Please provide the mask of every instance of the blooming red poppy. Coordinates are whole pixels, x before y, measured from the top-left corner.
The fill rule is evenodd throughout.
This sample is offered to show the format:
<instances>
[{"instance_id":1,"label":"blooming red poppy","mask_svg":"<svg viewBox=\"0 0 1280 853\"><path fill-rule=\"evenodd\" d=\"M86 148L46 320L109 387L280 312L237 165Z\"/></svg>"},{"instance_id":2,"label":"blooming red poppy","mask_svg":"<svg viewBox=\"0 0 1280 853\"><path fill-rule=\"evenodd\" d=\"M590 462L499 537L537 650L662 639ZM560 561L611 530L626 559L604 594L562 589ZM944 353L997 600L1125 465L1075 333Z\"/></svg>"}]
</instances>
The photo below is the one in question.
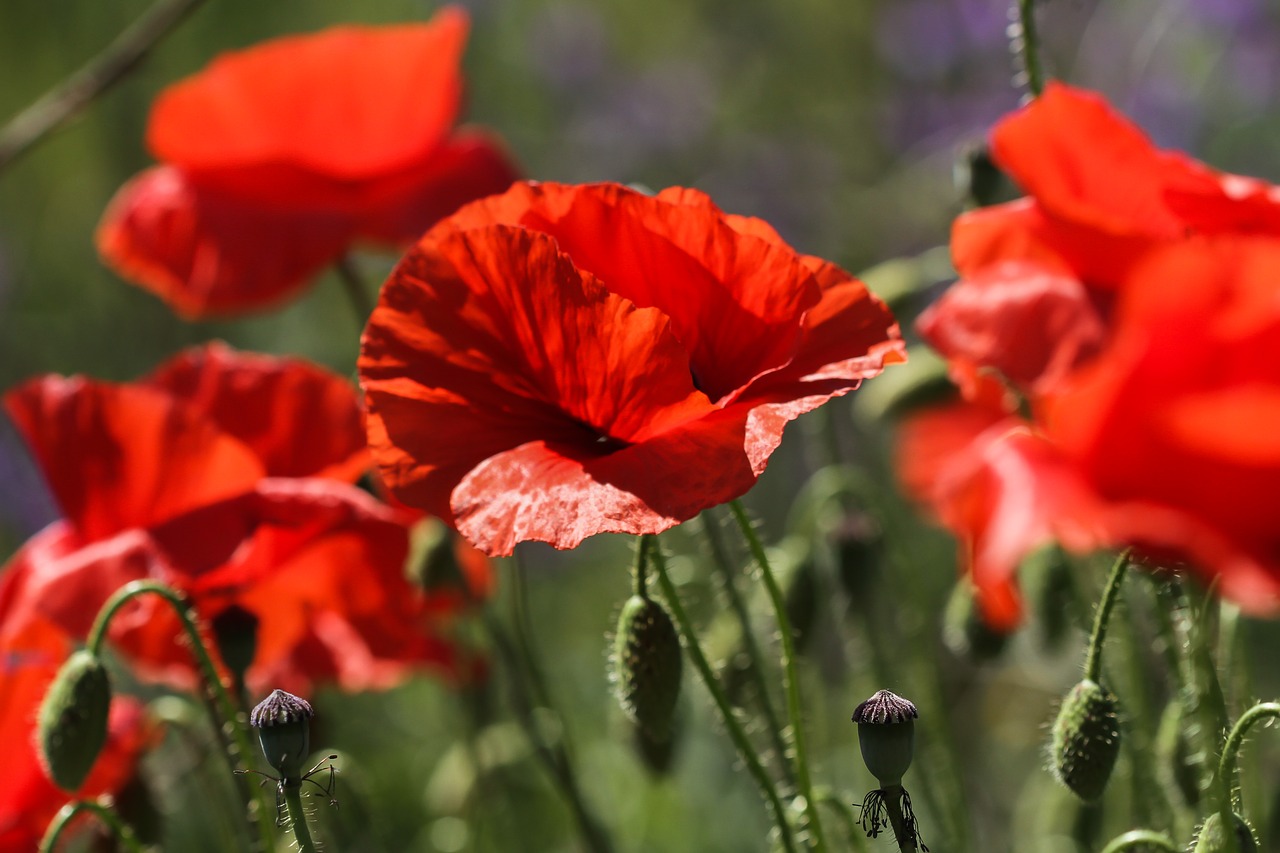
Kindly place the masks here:
<instances>
[{"instance_id":1,"label":"blooming red poppy","mask_svg":"<svg viewBox=\"0 0 1280 853\"><path fill-rule=\"evenodd\" d=\"M35 850L57 812L72 796L56 786L43 771L37 752L35 729L36 714L51 681L72 649L70 641L51 624L11 618L15 587L22 579L6 572L0 579L0 742L5 743L4 772L0 774L0 850ZM108 735L99 757L75 796L86 799L119 792L134 775L138 758L150 739L140 705L123 696L113 701L108 723Z\"/></svg>"},{"instance_id":2,"label":"blooming red poppy","mask_svg":"<svg viewBox=\"0 0 1280 853\"><path fill-rule=\"evenodd\" d=\"M988 615L1005 626L1018 616L1012 573L1021 557L1050 537L1075 550L1132 544L1155 556L1185 560L1220 580L1222 591L1255 610L1273 608L1280 599L1280 549L1267 508L1280 481L1273 417L1280 415L1280 373L1276 371L1280 316L1273 285L1280 268L1280 189L1253 179L1219 173L1178 153L1160 151L1097 96L1055 84L1033 103L1001 122L992 135L994 157L1032 196L963 215L953 230L953 254L963 278L921 317L921 331L948 359L969 401L951 410L952 424L943 413L920 413L903 430L900 456L911 488L961 539L966 562L983 592ZM1023 395L1030 421L1014 416L1015 405L978 397L994 373ZM928 450L939 463L923 473L909 459ZM957 435L964 423L982 425Z\"/></svg>"},{"instance_id":3,"label":"blooming red poppy","mask_svg":"<svg viewBox=\"0 0 1280 853\"><path fill-rule=\"evenodd\" d=\"M892 314L858 281L830 263L797 253L760 220L726 215L696 190L669 189L653 197L616 185L521 184L502 195L469 204L428 232L393 271L363 337L359 370L368 401L370 444L385 480L400 500L451 520L467 539L489 555L509 554L517 542L538 539L566 549L599 532L656 533L748 490L763 470L787 422L845 393L904 355Z\"/></svg>"},{"instance_id":4,"label":"blooming red poppy","mask_svg":"<svg viewBox=\"0 0 1280 853\"><path fill-rule=\"evenodd\" d=\"M459 64L469 26L465 11L447 6L428 23L381 27L340 27L309 35L285 37L218 58L204 70L164 91L153 106L147 132L148 147L161 164L140 174L122 188L105 213L96 237L101 255L119 274L155 293L187 318L255 311L280 303L359 240L398 246L412 241L430 224L467 201L507 188L516 174L501 146L484 130L454 128L464 89Z\"/></svg>"},{"instance_id":5,"label":"blooming red poppy","mask_svg":"<svg viewBox=\"0 0 1280 853\"><path fill-rule=\"evenodd\" d=\"M17 553L7 571L23 578L17 612L54 623L72 637L84 638L97 609L113 591L131 580L156 577L187 595L207 624L234 606L258 618L257 649L249 682L307 692L314 681L331 679L348 688L383 686L402 678L412 666L431 665L449 673L466 664L434 628L448 617L433 599L406 580L405 566L414 514L386 506L346 481L360 474L366 460L355 391L340 377L299 361L239 354L217 345L183 354L141 384L116 385L77 378L44 377L6 394L6 407L43 470L66 517L38 534ZM191 653L174 640L181 633L173 615L153 598L142 598L113 620L110 639L150 676L190 681Z\"/></svg>"}]
</instances>

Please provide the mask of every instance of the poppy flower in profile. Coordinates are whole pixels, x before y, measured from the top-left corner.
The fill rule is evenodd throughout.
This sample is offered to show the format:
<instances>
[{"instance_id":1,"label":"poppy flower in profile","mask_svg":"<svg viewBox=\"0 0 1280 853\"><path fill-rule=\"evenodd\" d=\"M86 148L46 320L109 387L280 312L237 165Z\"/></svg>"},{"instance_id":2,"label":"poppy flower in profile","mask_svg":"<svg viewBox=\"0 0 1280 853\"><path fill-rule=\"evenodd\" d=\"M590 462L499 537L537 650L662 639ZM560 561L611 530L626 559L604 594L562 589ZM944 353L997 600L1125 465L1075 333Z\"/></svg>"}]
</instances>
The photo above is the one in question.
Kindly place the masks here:
<instances>
[{"instance_id":1,"label":"poppy flower in profile","mask_svg":"<svg viewBox=\"0 0 1280 853\"><path fill-rule=\"evenodd\" d=\"M890 312L856 279L828 262L795 252L763 221L724 214L701 192L672 188L652 197L620 186L519 183L506 193L470 204L428 231L391 274L363 337L359 371L368 401L370 446L387 485L400 500L450 520L467 539L489 555L508 555L519 541L538 540L566 549L599 532L656 533L747 491L764 469L788 422L857 386L903 356L902 341Z\"/></svg>"},{"instance_id":2,"label":"poppy flower in profile","mask_svg":"<svg viewBox=\"0 0 1280 853\"><path fill-rule=\"evenodd\" d=\"M163 91L154 104L147 129L147 145L160 164L136 176L117 193L98 228L97 241L102 258L123 277L153 292L187 318L253 312L280 304L359 241L397 247L415 240L426 227L467 201L505 189L517 174L498 141L484 130L454 127L462 102L463 82L459 65L468 30L468 15L459 7L445 7L428 23L378 27L341 26L314 34L284 37L216 58L207 68Z\"/></svg>"},{"instance_id":3,"label":"poppy flower in profile","mask_svg":"<svg viewBox=\"0 0 1280 853\"><path fill-rule=\"evenodd\" d=\"M1030 195L1024 199L962 214L953 229L952 252L962 278L920 317L920 331L947 358L965 400L909 418L900 436L900 467L909 490L957 535L991 620L1006 627L1018 618L1014 572L1021 558L1050 538L1075 551L1133 545L1154 558L1186 561L1220 582L1223 592L1250 609L1269 610L1280 604L1280 541L1274 537L1269 497L1279 485L1273 436L1280 385L1274 341L1280 337L1273 283L1280 274L1280 189L1255 179L1221 173L1176 152L1161 151L1096 95L1054 83L1041 97L1000 123L991 135L994 158ZM927 472L910 461L924 452L937 461Z\"/></svg>"},{"instance_id":4,"label":"poppy flower in profile","mask_svg":"<svg viewBox=\"0 0 1280 853\"><path fill-rule=\"evenodd\" d=\"M37 753L36 714L50 683L73 648L69 639L50 624L11 618L16 587L22 579L7 572L0 577L0 741L5 745L4 772L0 774L0 850L36 850L55 814L73 797L55 785L43 770ZM150 730L140 705L127 697L118 697L112 702L106 741L91 771L74 796L84 799L120 792L135 775L138 759L150 741Z\"/></svg>"},{"instance_id":5,"label":"poppy flower in profile","mask_svg":"<svg viewBox=\"0 0 1280 853\"><path fill-rule=\"evenodd\" d=\"M216 345L183 354L140 383L119 385L79 378L42 377L10 391L3 400L10 416L27 440L65 516L29 540L5 570L22 581L14 612L57 625L70 637L84 638L98 608L112 592L134 579L158 578L188 597L205 624L220 625L222 614L248 612L256 621L256 652L247 675L251 686L274 685L305 693L316 681L335 681L348 689L387 686L421 665L462 676L469 665L442 633L457 606L446 608L408 580L404 571L415 514L387 506L351 484L367 465L358 400L345 379L299 360L247 355ZM109 639L147 676L189 683L194 671L175 616L158 600L138 598L112 624Z\"/></svg>"}]
</instances>

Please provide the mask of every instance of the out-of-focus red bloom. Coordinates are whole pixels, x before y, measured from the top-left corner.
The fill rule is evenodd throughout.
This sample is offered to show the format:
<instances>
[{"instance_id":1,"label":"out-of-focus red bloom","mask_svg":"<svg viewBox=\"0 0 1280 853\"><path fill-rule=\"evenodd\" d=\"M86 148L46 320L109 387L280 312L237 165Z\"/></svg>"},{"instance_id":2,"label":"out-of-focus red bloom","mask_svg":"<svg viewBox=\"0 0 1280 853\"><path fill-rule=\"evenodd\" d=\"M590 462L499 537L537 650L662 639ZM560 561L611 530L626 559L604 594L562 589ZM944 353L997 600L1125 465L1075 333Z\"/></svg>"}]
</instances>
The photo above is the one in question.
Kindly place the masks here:
<instances>
[{"instance_id":1,"label":"out-of-focus red bloom","mask_svg":"<svg viewBox=\"0 0 1280 853\"><path fill-rule=\"evenodd\" d=\"M899 455L909 487L958 535L992 621L1008 626L1018 614L1012 574L1022 556L1051 536L1074 550L1130 544L1156 556L1185 560L1220 580L1224 592L1251 609L1273 609L1280 600L1280 544L1270 500L1280 486L1280 369L1280 307L1274 283L1280 276L1280 189L1252 179L1217 172L1178 153L1161 151L1096 96L1055 84L1033 103L999 123L991 138L994 156L1031 197L966 214L956 221L951 247L962 279L921 317L921 331L947 358L968 401L914 416L904 427ZM1025 419L988 390L1002 381L1021 394ZM911 463L923 453L938 461L929 471Z\"/></svg>"},{"instance_id":2,"label":"out-of-focus red bloom","mask_svg":"<svg viewBox=\"0 0 1280 853\"><path fill-rule=\"evenodd\" d=\"M306 692L316 680L333 680L350 689L391 684L417 664L451 671L461 664L450 644L431 630L435 618L445 616L431 599L406 579L405 566L414 514L386 506L349 483L366 465L361 419L354 391L342 378L300 361L240 354L217 344L181 355L144 382L121 386L79 378L44 377L6 394L5 407L33 449L66 516L28 541L11 562L7 574L23 578L14 612L53 623L72 637L84 637L100 604L121 585L139 578L157 578L186 594L207 623L234 604L259 619L257 654L248 675L252 684ZM151 676L189 681L193 668L174 615L154 598L141 598L113 621L109 639Z\"/></svg>"},{"instance_id":3,"label":"out-of-focus red bloom","mask_svg":"<svg viewBox=\"0 0 1280 853\"><path fill-rule=\"evenodd\" d=\"M24 614L12 612L21 577L8 573L0 577L0 740L4 745L4 772L0 774L0 850L17 851L35 850L56 812L72 798L47 778L37 754L35 723L37 712L47 688L73 647L68 638L50 624L31 620ZM133 777L138 757L150 739L141 706L124 696L113 701L108 724L108 737L96 763L76 795L84 799L117 792Z\"/></svg>"},{"instance_id":4,"label":"out-of-focus red bloom","mask_svg":"<svg viewBox=\"0 0 1280 853\"><path fill-rule=\"evenodd\" d=\"M696 190L668 189L654 198L616 185L525 184L463 208L424 236L393 273L365 332L359 367L368 402L370 443L384 478L399 499L451 520L466 538L488 554L509 554L517 542L538 539L566 549L599 532L656 533L748 490L763 470L787 422L850 390L904 356L892 314L858 281L830 263L794 252L765 222L724 214Z\"/></svg>"},{"instance_id":5,"label":"out-of-focus red bloom","mask_svg":"<svg viewBox=\"0 0 1280 853\"><path fill-rule=\"evenodd\" d=\"M121 189L106 211L97 236L100 254L122 276L150 290L187 318L255 311L280 303L359 241L398 246L416 239L429 225L467 201L505 189L517 175L506 154L488 132L454 128L464 87L459 66L469 24L464 10L447 6L428 23L382 27L340 27L309 35L285 37L215 59L206 69L164 91L153 107L147 131L148 146L161 165L141 173Z\"/></svg>"}]
</instances>

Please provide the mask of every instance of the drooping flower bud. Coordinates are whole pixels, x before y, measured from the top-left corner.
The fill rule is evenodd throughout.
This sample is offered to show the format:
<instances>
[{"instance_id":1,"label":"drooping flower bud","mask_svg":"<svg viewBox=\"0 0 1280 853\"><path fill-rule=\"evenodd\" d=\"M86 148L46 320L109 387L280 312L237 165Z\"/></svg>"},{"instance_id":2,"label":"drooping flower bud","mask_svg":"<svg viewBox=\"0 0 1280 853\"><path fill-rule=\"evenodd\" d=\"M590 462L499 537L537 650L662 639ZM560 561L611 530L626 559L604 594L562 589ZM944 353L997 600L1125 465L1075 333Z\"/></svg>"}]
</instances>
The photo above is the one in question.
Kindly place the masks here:
<instances>
[{"instance_id":1,"label":"drooping flower bud","mask_svg":"<svg viewBox=\"0 0 1280 853\"><path fill-rule=\"evenodd\" d=\"M682 673L682 652L677 632L665 608L656 601L645 596L633 595L624 605L620 615L614 645L614 668L618 699L625 713L653 739L663 741L670 737L673 717L680 688Z\"/></svg>"},{"instance_id":2,"label":"drooping flower bud","mask_svg":"<svg viewBox=\"0 0 1280 853\"><path fill-rule=\"evenodd\" d=\"M277 688L251 711L250 722L258 731L261 747L268 762L286 779L300 779L305 771L305 762L309 752L309 722L314 713L310 704L304 700Z\"/></svg>"},{"instance_id":3,"label":"drooping flower bud","mask_svg":"<svg viewBox=\"0 0 1280 853\"><path fill-rule=\"evenodd\" d=\"M978 606L972 584L963 578L954 588L944 612L943 629L943 639L948 648L958 656L979 664L997 658L1007 645L1010 634L991 627L986 621Z\"/></svg>"},{"instance_id":4,"label":"drooping flower bud","mask_svg":"<svg viewBox=\"0 0 1280 853\"><path fill-rule=\"evenodd\" d=\"M1220 813L1214 812L1205 821L1198 832L1192 853L1221 853L1226 850L1226 839L1223 834ZM1236 848L1239 853L1257 853L1259 845L1251 825L1240 814L1232 813L1236 834Z\"/></svg>"},{"instance_id":5,"label":"drooping flower bud","mask_svg":"<svg viewBox=\"0 0 1280 853\"><path fill-rule=\"evenodd\" d=\"M914 722L919 713L913 703L887 690L881 690L855 708L852 719L858 726L860 748L866 766L879 783L881 790L902 786L902 777L912 762L914 749Z\"/></svg>"},{"instance_id":6,"label":"drooping flower bud","mask_svg":"<svg viewBox=\"0 0 1280 853\"><path fill-rule=\"evenodd\" d=\"M49 687L39 710L37 726L41 760L49 777L64 790L72 793L81 786L101 751L107 737L110 705L112 694L109 678L101 660L87 650L79 650L68 658Z\"/></svg>"},{"instance_id":7,"label":"drooping flower bud","mask_svg":"<svg viewBox=\"0 0 1280 853\"><path fill-rule=\"evenodd\" d=\"M230 605L211 620L211 625L215 642L221 660L232 673L240 684L244 683L247 671L251 665L256 654L260 620L254 613L237 605Z\"/></svg>"},{"instance_id":8,"label":"drooping flower bud","mask_svg":"<svg viewBox=\"0 0 1280 853\"><path fill-rule=\"evenodd\" d=\"M1119 754L1121 735L1117 717L1118 702L1114 694L1092 680L1085 679L1074 686L1064 700L1052 730L1052 771L1057 778L1083 801L1092 802L1100 796L1107 783Z\"/></svg>"}]
</instances>

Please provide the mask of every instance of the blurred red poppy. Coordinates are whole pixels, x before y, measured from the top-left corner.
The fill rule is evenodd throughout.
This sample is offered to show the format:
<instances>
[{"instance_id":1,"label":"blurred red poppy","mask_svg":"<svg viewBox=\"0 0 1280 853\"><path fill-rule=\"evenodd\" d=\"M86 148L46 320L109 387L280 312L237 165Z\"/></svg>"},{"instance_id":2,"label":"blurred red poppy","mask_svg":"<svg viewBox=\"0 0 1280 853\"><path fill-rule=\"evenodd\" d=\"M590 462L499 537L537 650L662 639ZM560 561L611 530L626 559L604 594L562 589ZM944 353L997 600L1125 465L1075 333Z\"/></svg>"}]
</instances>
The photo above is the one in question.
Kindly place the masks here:
<instances>
[{"instance_id":1,"label":"blurred red poppy","mask_svg":"<svg viewBox=\"0 0 1280 853\"><path fill-rule=\"evenodd\" d=\"M240 354L218 345L185 353L139 384L116 385L79 378L44 377L6 394L5 405L42 467L66 517L33 537L13 559L7 573L24 578L18 611L50 621L75 638L84 637L98 608L112 592L133 579L157 578L187 595L207 624L234 605L258 618L257 649L249 675L250 684L308 692L315 680L332 680L350 689L393 684L413 666L430 665L450 674L470 665L434 630L449 614L406 578L405 566L415 514L384 505L348 482L362 472L366 458L355 391L344 379L301 361ZM189 650L175 642L180 627L165 606L143 597L113 620L110 637L147 675L188 683L193 672Z\"/></svg>"},{"instance_id":2,"label":"blurred red poppy","mask_svg":"<svg viewBox=\"0 0 1280 853\"><path fill-rule=\"evenodd\" d=\"M57 811L72 798L47 778L37 754L35 727L36 714L47 688L73 647L69 639L50 624L31 621L21 614L11 619L15 592L22 579L10 572L0 576L0 741L5 745L4 772L0 774L0 849L8 851L35 850ZM150 739L141 706L124 696L113 701L109 718L107 740L93 768L75 796L88 799L118 792L133 778L138 758Z\"/></svg>"},{"instance_id":3,"label":"blurred red poppy","mask_svg":"<svg viewBox=\"0 0 1280 853\"><path fill-rule=\"evenodd\" d=\"M400 500L451 520L467 539L490 555L510 554L516 542L538 539L566 549L599 532L656 533L748 490L767 464L787 422L860 384L904 356L898 329L889 311L855 278L821 259L798 254L760 220L726 215L696 190L669 189L653 197L616 185L525 184L463 208L426 234L392 273L364 335L359 367L368 402L370 444L385 480Z\"/></svg>"},{"instance_id":4,"label":"blurred red poppy","mask_svg":"<svg viewBox=\"0 0 1280 853\"><path fill-rule=\"evenodd\" d=\"M309 35L285 37L218 58L204 70L164 91L153 106L147 132L148 148L162 164L140 174L121 189L105 213L96 237L101 255L122 276L150 290L188 318L258 311L280 303L359 241L398 246L412 241L429 225L467 201L505 189L517 175L503 148L484 130L453 128L462 100L463 83L459 66L469 22L462 8L445 7L428 23L381 27L340 27Z\"/></svg>"},{"instance_id":5,"label":"blurred red poppy","mask_svg":"<svg viewBox=\"0 0 1280 853\"><path fill-rule=\"evenodd\" d=\"M900 453L908 487L957 533L992 620L1006 626L1018 616L1012 576L1020 557L1050 537L1075 550L1132 544L1157 557L1185 560L1220 580L1223 591L1251 609L1272 609L1280 600L1280 547L1267 497L1280 487L1280 455L1275 445L1279 401L1280 305L1273 296L1280 258L1280 190L1257 180L1219 173L1178 153L1161 151L1096 96L1054 83L1042 97L1000 123L991 137L994 157L1032 197L963 215L955 224L952 248L962 279L920 318L921 334L946 356L968 402L913 417L903 429ZM997 378L1020 395L1026 420L1016 414L1019 402L989 393ZM910 459L927 451L940 462L926 473Z\"/></svg>"}]
</instances>

